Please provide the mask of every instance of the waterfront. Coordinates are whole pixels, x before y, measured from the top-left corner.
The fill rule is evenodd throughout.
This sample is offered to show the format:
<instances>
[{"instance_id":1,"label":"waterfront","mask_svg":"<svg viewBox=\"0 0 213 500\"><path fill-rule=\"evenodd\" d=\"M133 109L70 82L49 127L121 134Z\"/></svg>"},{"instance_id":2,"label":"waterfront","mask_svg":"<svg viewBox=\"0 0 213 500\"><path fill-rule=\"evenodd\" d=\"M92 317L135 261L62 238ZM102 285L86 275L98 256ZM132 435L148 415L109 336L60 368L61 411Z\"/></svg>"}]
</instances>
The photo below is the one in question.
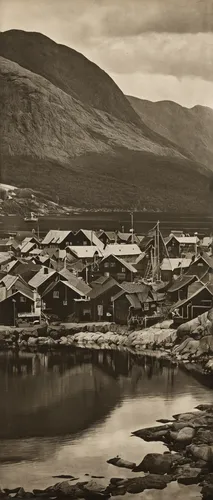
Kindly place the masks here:
<instances>
[{"instance_id":1,"label":"waterfront","mask_svg":"<svg viewBox=\"0 0 213 500\"><path fill-rule=\"evenodd\" d=\"M0 353L0 389L1 395L0 430L0 482L3 487L23 486L27 490L44 487L59 481L51 477L60 474L69 474L82 479L86 474L102 476L108 479L112 477L132 477L133 473L125 470L116 468L106 463L109 458L117 455L137 463L149 452L163 452L166 448L160 443L148 443L131 436L131 432L139 428L154 425L159 418L170 418L173 414L191 410L200 403L213 402L213 392L200 384L190 375L164 361L135 356L123 351L92 351L81 349L74 349L66 354L60 354ZM186 487L172 482L164 491L146 492L142 495L134 495L134 498L157 499L168 500L174 490L175 498L182 499L191 493L191 498L201 498L196 487ZM128 500L133 497L127 495Z\"/></svg>"}]
</instances>

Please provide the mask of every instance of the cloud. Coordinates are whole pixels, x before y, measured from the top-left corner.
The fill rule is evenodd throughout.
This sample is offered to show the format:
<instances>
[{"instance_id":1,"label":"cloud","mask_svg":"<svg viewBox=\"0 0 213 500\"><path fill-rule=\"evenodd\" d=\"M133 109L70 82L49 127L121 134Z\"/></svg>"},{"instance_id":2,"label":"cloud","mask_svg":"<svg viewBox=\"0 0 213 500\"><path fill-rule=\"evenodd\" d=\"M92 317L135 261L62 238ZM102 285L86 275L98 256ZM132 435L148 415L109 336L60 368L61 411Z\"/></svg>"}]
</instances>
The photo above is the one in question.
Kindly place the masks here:
<instances>
[{"instance_id":1,"label":"cloud","mask_svg":"<svg viewBox=\"0 0 213 500\"><path fill-rule=\"evenodd\" d=\"M149 99L149 86L147 82L147 77L141 75L148 75L156 91L156 98L159 91L159 99L172 95L174 100L191 103L191 96L195 87L197 102L204 103L205 99L201 89L206 93L206 102L210 101L209 89L213 87L207 83L213 81L213 0L44 0L0 0L1 22L0 30L5 30L14 28L42 32L57 42L67 45L81 52L113 76L125 91L131 93L135 82L137 82L137 95L139 95L139 81L146 83L143 87L141 96L146 97L145 88ZM186 87L186 98L184 98L184 83ZM125 83L129 84L129 92ZM158 77L164 89L158 82Z\"/></svg>"},{"instance_id":2,"label":"cloud","mask_svg":"<svg viewBox=\"0 0 213 500\"><path fill-rule=\"evenodd\" d=\"M175 101L184 106L188 107L192 107L198 104L211 107L213 108L213 82L207 81L200 78L184 77L180 79L170 75L158 74L152 74L139 72L132 74L125 74L111 73L112 77L117 84L122 89L125 94L131 95L153 101L168 100Z\"/></svg>"},{"instance_id":3,"label":"cloud","mask_svg":"<svg viewBox=\"0 0 213 500\"><path fill-rule=\"evenodd\" d=\"M102 21L103 25L103 33L108 36L133 36L148 32L186 33L213 32L213 0L115 0L112 4L106 0L104 3L109 5L108 10L103 17Z\"/></svg>"},{"instance_id":4,"label":"cloud","mask_svg":"<svg viewBox=\"0 0 213 500\"><path fill-rule=\"evenodd\" d=\"M84 49L84 53L108 70L114 73L130 74L139 72L172 75L180 78L186 75L197 76L207 80L213 80L213 34L206 33L177 35L178 34L150 33L135 37L110 39L102 41L101 39L94 41L93 39L93 44Z\"/></svg>"}]
</instances>

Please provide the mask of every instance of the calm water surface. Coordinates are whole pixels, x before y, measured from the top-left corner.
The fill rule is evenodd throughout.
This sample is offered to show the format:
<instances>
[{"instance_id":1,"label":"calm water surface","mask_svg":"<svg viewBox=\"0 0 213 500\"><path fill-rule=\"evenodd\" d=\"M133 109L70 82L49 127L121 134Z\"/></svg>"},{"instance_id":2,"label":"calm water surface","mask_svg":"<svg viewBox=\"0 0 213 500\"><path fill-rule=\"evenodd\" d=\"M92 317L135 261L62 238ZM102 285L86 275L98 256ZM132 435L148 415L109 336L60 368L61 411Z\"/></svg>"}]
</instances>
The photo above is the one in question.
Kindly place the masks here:
<instances>
[{"instance_id":1,"label":"calm water surface","mask_svg":"<svg viewBox=\"0 0 213 500\"><path fill-rule=\"evenodd\" d=\"M158 360L133 356L127 352L95 351L76 349L67 354L23 354L5 353L0 355L0 486L5 487L23 486L27 490L48 486L57 482L52 476L59 474L71 474L81 479L88 479L84 474L104 476L107 480L112 477L132 477L132 473L124 469L116 468L106 463L109 458L118 455L125 459L139 463L148 452L162 452L167 449L160 443L146 443L136 437L131 437L131 432L139 428L154 425L159 418L168 418L177 413L192 410L198 403L213 402L213 392L201 384L188 374L175 367ZM195 487L186 487L171 483L164 491L149 491L139 495L128 495L121 497L129 500L140 498L147 500L169 500L172 496L179 500L200 498L199 488Z\"/></svg>"}]
</instances>

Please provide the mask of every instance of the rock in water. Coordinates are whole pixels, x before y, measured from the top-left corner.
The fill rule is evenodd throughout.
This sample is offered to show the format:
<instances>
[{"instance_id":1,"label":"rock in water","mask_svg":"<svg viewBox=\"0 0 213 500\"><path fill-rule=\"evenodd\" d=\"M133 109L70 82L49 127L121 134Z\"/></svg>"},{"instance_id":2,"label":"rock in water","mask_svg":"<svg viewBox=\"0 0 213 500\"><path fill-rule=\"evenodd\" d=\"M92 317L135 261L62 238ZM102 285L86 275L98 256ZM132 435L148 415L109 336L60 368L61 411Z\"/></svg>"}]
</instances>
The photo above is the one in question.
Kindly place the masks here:
<instances>
[{"instance_id":1,"label":"rock in water","mask_svg":"<svg viewBox=\"0 0 213 500\"><path fill-rule=\"evenodd\" d=\"M133 469L134 472L138 472L140 471L163 475L168 473L171 471L172 461L172 455L168 453L164 454L155 453L151 453L146 455L140 464Z\"/></svg>"},{"instance_id":2,"label":"rock in water","mask_svg":"<svg viewBox=\"0 0 213 500\"><path fill-rule=\"evenodd\" d=\"M113 458L108 460L107 463L114 465L118 467L130 469L132 470L133 469L136 467L136 463L131 462L124 460L119 457L115 457Z\"/></svg>"}]
</instances>

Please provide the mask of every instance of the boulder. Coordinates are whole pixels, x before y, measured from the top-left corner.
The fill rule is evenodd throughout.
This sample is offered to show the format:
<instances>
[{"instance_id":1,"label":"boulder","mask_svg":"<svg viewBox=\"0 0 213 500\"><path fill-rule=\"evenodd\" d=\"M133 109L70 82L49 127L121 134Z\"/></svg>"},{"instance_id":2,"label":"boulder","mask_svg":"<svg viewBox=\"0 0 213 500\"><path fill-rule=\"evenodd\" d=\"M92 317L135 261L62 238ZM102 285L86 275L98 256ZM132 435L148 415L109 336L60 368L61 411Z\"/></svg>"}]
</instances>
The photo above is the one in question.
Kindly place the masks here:
<instances>
[{"instance_id":1,"label":"boulder","mask_svg":"<svg viewBox=\"0 0 213 500\"><path fill-rule=\"evenodd\" d=\"M188 464L177 468L175 471L175 476L177 480L180 484L188 485L197 484L199 483L202 471L202 469L200 468L193 468L189 465Z\"/></svg>"},{"instance_id":2,"label":"boulder","mask_svg":"<svg viewBox=\"0 0 213 500\"><path fill-rule=\"evenodd\" d=\"M121 468L126 468L131 470L135 468L136 467L136 463L131 462L121 459L123 458L118 457L114 457L114 458L108 460L107 463L108 463Z\"/></svg>"},{"instance_id":3,"label":"boulder","mask_svg":"<svg viewBox=\"0 0 213 500\"><path fill-rule=\"evenodd\" d=\"M193 442L197 444L205 444L213 446L213 430L211 429L207 429L201 428L197 430L196 436Z\"/></svg>"},{"instance_id":4,"label":"boulder","mask_svg":"<svg viewBox=\"0 0 213 500\"><path fill-rule=\"evenodd\" d=\"M147 489L157 489L161 490L167 487L168 482L169 482L173 479L169 476L157 475L153 474L149 474L149 475L142 477L135 478L131 479L128 481L127 492L132 493L138 493L142 492Z\"/></svg>"},{"instance_id":5,"label":"boulder","mask_svg":"<svg viewBox=\"0 0 213 500\"><path fill-rule=\"evenodd\" d=\"M202 460L208 463L212 463L213 459L213 446L205 445L196 445L192 444L186 447L187 453L188 453L193 456L193 458L198 460Z\"/></svg>"},{"instance_id":6,"label":"boulder","mask_svg":"<svg viewBox=\"0 0 213 500\"><path fill-rule=\"evenodd\" d=\"M86 498L95 499L108 499L110 495L109 494L107 491L107 486L102 486L104 485L100 484L93 480L91 480L83 486L83 490L86 494Z\"/></svg>"},{"instance_id":7,"label":"boulder","mask_svg":"<svg viewBox=\"0 0 213 500\"><path fill-rule=\"evenodd\" d=\"M146 428L135 431L132 434L143 439L143 440L148 442L151 441L161 441L166 442L168 437L168 432L170 429L170 424L166 424L162 426Z\"/></svg>"},{"instance_id":8,"label":"boulder","mask_svg":"<svg viewBox=\"0 0 213 500\"><path fill-rule=\"evenodd\" d=\"M54 486L49 487L43 491L49 497L54 497L59 498L63 496L69 497L71 499L84 499L85 495L82 488L82 484L80 483L75 484L77 485L72 485L70 481L63 481L63 482L55 484Z\"/></svg>"},{"instance_id":9,"label":"boulder","mask_svg":"<svg viewBox=\"0 0 213 500\"><path fill-rule=\"evenodd\" d=\"M172 463L172 455L169 453L162 454L158 453L151 453L146 455L140 464L133 469L133 472L140 472L140 471L163 475L168 473L171 471Z\"/></svg>"},{"instance_id":10,"label":"boulder","mask_svg":"<svg viewBox=\"0 0 213 500\"><path fill-rule=\"evenodd\" d=\"M194 428L186 426L177 432L174 432L170 431L170 435L171 439L181 444L190 444L195 434L195 432Z\"/></svg>"}]
</instances>

